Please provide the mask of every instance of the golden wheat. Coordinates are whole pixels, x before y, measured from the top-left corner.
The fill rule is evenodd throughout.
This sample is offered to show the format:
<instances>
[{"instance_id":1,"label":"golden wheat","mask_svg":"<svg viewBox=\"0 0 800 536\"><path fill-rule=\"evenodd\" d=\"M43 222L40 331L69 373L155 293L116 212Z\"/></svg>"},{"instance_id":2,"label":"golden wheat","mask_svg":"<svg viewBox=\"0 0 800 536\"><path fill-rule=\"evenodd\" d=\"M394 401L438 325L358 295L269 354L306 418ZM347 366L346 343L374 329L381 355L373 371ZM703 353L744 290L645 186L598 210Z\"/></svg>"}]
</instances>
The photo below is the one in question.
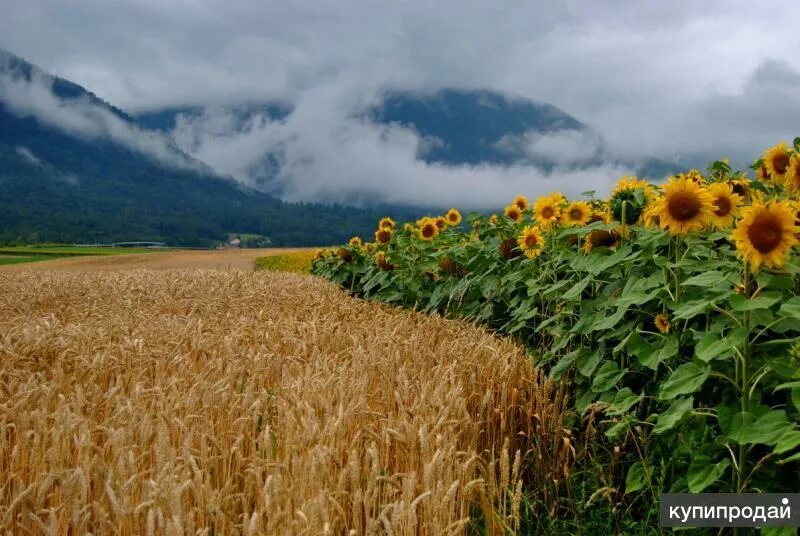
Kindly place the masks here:
<instances>
[{"instance_id":1,"label":"golden wheat","mask_svg":"<svg viewBox=\"0 0 800 536\"><path fill-rule=\"evenodd\" d=\"M513 530L518 522L523 478L529 490L561 477L571 463L561 424L566 405L563 395L534 370L521 347L471 326L355 300L323 280L294 274L203 271L134 271L92 273L0 272L0 532L65 534L243 533L250 534L463 534L471 515L482 508L492 531Z\"/></svg>"}]
</instances>

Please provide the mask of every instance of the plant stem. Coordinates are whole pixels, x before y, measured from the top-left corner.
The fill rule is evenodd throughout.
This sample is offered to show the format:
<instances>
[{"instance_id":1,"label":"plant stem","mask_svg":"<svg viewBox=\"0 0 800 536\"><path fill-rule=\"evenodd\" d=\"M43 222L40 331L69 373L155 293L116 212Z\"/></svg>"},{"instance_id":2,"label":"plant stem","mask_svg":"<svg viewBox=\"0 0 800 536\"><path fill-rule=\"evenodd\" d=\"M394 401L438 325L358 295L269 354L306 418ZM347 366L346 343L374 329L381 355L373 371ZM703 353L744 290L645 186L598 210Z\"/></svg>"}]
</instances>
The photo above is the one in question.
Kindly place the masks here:
<instances>
[{"instance_id":1,"label":"plant stem","mask_svg":"<svg viewBox=\"0 0 800 536\"><path fill-rule=\"evenodd\" d=\"M749 346L750 330L749 311L743 311L742 325L746 333L742 347L741 356L742 360L741 375L741 410L744 418L744 414L748 412L750 407L750 393ZM745 445L740 445L738 455L737 492L741 493L743 490L746 459L746 452ZM749 297L750 275L749 264L745 262L744 271L744 295Z\"/></svg>"}]
</instances>

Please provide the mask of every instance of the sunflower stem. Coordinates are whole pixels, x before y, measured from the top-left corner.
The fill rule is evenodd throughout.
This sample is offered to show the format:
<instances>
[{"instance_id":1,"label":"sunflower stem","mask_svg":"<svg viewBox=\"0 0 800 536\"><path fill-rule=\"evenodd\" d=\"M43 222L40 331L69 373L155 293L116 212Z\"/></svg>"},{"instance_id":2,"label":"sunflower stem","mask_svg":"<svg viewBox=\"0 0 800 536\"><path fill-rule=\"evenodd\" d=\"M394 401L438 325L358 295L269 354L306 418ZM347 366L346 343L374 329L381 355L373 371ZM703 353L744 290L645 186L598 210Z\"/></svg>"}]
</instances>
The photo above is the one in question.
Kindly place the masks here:
<instances>
[{"instance_id":1,"label":"sunflower stem","mask_svg":"<svg viewBox=\"0 0 800 536\"><path fill-rule=\"evenodd\" d=\"M750 324L749 311L744 311L742 317L742 325L745 331L746 335L742 344L741 357L742 362L741 373L741 410L743 415L749 411L751 390L750 387L749 352L750 348ZM744 477L746 473L746 450L744 445L740 445L738 453L737 476L737 493L743 492L744 481ZM744 289L743 294L748 297L750 296L750 264L746 262L744 266L743 283Z\"/></svg>"},{"instance_id":2,"label":"sunflower stem","mask_svg":"<svg viewBox=\"0 0 800 536\"><path fill-rule=\"evenodd\" d=\"M675 262L673 272L675 287L675 301L679 303L680 295L680 252L680 236L675 238L674 246Z\"/></svg>"}]
</instances>

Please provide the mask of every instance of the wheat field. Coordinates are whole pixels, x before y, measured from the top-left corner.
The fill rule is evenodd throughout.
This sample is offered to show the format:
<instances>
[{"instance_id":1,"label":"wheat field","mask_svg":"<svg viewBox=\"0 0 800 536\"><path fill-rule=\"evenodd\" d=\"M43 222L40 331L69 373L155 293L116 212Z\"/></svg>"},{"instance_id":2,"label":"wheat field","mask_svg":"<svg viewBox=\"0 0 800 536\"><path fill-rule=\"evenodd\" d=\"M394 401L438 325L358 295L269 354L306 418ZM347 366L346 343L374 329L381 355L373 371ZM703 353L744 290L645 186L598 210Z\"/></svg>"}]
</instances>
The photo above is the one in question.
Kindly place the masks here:
<instances>
[{"instance_id":1,"label":"wheat field","mask_svg":"<svg viewBox=\"0 0 800 536\"><path fill-rule=\"evenodd\" d=\"M90 273L43 271L0 272L0 532L24 534L464 534L472 516L483 516L490 532L513 530L518 522L522 484L531 489L562 477L572 462L570 442L561 425L568 403L557 389L534 370L521 347L472 326L356 300L319 278L271 272L134 270Z\"/></svg>"}]
</instances>

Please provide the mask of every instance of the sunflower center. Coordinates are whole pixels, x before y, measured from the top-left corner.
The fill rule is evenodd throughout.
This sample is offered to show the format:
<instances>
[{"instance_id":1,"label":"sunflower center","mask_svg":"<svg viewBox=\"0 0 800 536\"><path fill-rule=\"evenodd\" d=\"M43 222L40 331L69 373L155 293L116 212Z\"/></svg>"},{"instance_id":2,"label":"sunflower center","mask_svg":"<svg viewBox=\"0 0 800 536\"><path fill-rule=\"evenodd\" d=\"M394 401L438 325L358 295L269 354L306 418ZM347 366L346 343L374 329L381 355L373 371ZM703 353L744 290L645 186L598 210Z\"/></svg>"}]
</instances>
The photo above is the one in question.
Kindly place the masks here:
<instances>
[{"instance_id":1,"label":"sunflower center","mask_svg":"<svg viewBox=\"0 0 800 536\"><path fill-rule=\"evenodd\" d=\"M777 174L782 175L786 172L790 161L789 156L783 153L781 153L773 157L772 163L775 170Z\"/></svg>"},{"instance_id":2,"label":"sunflower center","mask_svg":"<svg viewBox=\"0 0 800 536\"><path fill-rule=\"evenodd\" d=\"M570 219L574 221L578 221L582 219L583 215L583 213L581 209L577 208L574 208L570 210L569 215Z\"/></svg>"},{"instance_id":3,"label":"sunflower center","mask_svg":"<svg viewBox=\"0 0 800 536\"><path fill-rule=\"evenodd\" d=\"M530 234L525 237L525 242L526 248L530 249L535 247L538 243L538 241L535 235L531 234Z\"/></svg>"},{"instance_id":4,"label":"sunflower center","mask_svg":"<svg viewBox=\"0 0 800 536\"><path fill-rule=\"evenodd\" d=\"M701 209L701 205L698 198L690 193L686 192L680 192L670 197L668 204L668 210L671 217L678 221L685 221L690 220L698 215Z\"/></svg>"},{"instance_id":5,"label":"sunflower center","mask_svg":"<svg viewBox=\"0 0 800 536\"><path fill-rule=\"evenodd\" d=\"M748 229L748 237L754 248L761 253L768 253L773 250L781 243L783 236L783 232L781 222L775 217L769 214L757 216Z\"/></svg>"},{"instance_id":6,"label":"sunflower center","mask_svg":"<svg viewBox=\"0 0 800 536\"><path fill-rule=\"evenodd\" d=\"M433 236L434 232L434 226L429 224L425 226L424 226L422 230L422 235L427 238Z\"/></svg>"},{"instance_id":7,"label":"sunflower center","mask_svg":"<svg viewBox=\"0 0 800 536\"><path fill-rule=\"evenodd\" d=\"M598 230L599 231L594 231L589 235L589 239L593 247L599 247L603 246L608 247L612 246L616 242L616 238L614 234L610 232L606 231Z\"/></svg>"},{"instance_id":8,"label":"sunflower center","mask_svg":"<svg viewBox=\"0 0 800 536\"><path fill-rule=\"evenodd\" d=\"M455 222L457 220L457 216L456 215L451 213L448 217L451 222Z\"/></svg>"},{"instance_id":9,"label":"sunflower center","mask_svg":"<svg viewBox=\"0 0 800 536\"><path fill-rule=\"evenodd\" d=\"M380 230L377 237L380 243L385 243L389 242L391 235L388 230Z\"/></svg>"},{"instance_id":10,"label":"sunflower center","mask_svg":"<svg viewBox=\"0 0 800 536\"><path fill-rule=\"evenodd\" d=\"M727 216L731 212L732 206L730 200L725 196L719 196L712 202L715 207L714 213L718 216L721 217Z\"/></svg>"},{"instance_id":11,"label":"sunflower center","mask_svg":"<svg viewBox=\"0 0 800 536\"><path fill-rule=\"evenodd\" d=\"M552 218L554 214L554 211L552 207L545 207L542 211L542 218L547 219Z\"/></svg>"}]
</instances>

